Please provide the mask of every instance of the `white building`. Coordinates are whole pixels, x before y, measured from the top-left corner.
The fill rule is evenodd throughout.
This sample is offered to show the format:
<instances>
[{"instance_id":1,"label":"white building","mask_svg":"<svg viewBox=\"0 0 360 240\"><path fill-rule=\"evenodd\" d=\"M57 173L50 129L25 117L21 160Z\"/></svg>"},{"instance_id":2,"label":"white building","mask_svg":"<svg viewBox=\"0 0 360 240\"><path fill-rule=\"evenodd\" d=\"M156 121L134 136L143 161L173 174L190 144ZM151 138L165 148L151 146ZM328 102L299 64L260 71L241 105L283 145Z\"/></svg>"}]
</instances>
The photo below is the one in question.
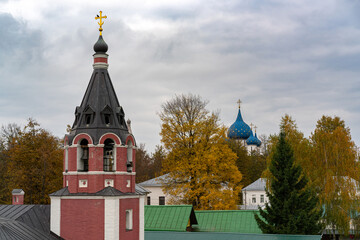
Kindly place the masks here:
<instances>
[{"instance_id":1,"label":"white building","mask_svg":"<svg viewBox=\"0 0 360 240\"><path fill-rule=\"evenodd\" d=\"M265 191L266 183L266 179L264 178L260 178L243 189L242 188L243 205L241 205L241 209L258 209L258 205L259 206L263 208L265 205L265 203L269 201Z\"/></svg>"},{"instance_id":2,"label":"white building","mask_svg":"<svg viewBox=\"0 0 360 240\"><path fill-rule=\"evenodd\" d=\"M148 193L147 198L146 205L168 205L170 197L169 195L164 193L162 189L163 183L162 185L162 181L167 177L167 174L151 179L138 184L139 185L149 191L151 193Z\"/></svg>"}]
</instances>

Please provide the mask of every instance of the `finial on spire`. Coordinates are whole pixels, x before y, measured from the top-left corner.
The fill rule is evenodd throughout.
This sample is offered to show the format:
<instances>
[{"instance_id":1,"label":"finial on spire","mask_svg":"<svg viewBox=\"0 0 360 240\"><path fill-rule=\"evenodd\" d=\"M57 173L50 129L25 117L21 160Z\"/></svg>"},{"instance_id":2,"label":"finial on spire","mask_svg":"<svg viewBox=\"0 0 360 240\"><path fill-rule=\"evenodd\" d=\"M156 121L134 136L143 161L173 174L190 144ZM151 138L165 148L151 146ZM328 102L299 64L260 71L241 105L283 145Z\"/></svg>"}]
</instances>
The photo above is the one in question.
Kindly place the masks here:
<instances>
[{"instance_id":1,"label":"finial on spire","mask_svg":"<svg viewBox=\"0 0 360 240\"><path fill-rule=\"evenodd\" d=\"M238 104L239 110L240 108L241 103L242 103L240 99L237 101Z\"/></svg>"},{"instance_id":2,"label":"finial on spire","mask_svg":"<svg viewBox=\"0 0 360 240\"><path fill-rule=\"evenodd\" d=\"M254 125L252 123L249 124L251 128L251 131Z\"/></svg>"},{"instance_id":3,"label":"finial on spire","mask_svg":"<svg viewBox=\"0 0 360 240\"><path fill-rule=\"evenodd\" d=\"M254 126L255 132L256 133L257 126Z\"/></svg>"},{"instance_id":4,"label":"finial on spire","mask_svg":"<svg viewBox=\"0 0 360 240\"><path fill-rule=\"evenodd\" d=\"M102 11L100 11L100 17L98 14L95 18L95 20L101 19L100 20L98 23L100 27L99 26L100 36L102 35L102 30L103 32L102 25L105 23L101 20L104 19L108 18L106 17L108 16L102 16Z\"/></svg>"}]
</instances>

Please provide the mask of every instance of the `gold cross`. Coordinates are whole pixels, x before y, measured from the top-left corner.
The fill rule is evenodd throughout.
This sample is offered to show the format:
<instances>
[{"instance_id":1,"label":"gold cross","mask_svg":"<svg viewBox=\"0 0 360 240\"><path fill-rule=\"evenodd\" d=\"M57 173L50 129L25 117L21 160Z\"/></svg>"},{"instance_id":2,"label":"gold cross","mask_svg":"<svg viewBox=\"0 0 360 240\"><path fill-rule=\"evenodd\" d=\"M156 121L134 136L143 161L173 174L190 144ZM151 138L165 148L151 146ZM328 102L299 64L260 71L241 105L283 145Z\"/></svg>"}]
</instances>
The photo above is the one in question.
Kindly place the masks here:
<instances>
[{"instance_id":1,"label":"gold cross","mask_svg":"<svg viewBox=\"0 0 360 240\"><path fill-rule=\"evenodd\" d=\"M256 133L257 126L254 126L255 132Z\"/></svg>"},{"instance_id":2,"label":"gold cross","mask_svg":"<svg viewBox=\"0 0 360 240\"><path fill-rule=\"evenodd\" d=\"M101 36L102 34L102 30L103 32L102 25L105 23L101 20L104 19L108 18L106 17L108 16L102 16L102 11L100 11L100 16L98 15L94 18L97 19L95 20L100 19L100 21L98 23L100 27L99 29L100 33Z\"/></svg>"},{"instance_id":3,"label":"gold cross","mask_svg":"<svg viewBox=\"0 0 360 240\"><path fill-rule=\"evenodd\" d=\"M240 99L237 101L239 107L240 109L240 104L242 103Z\"/></svg>"},{"instance_id":4,"label":"gold cross","mask_svg":"<svg viewBox=\"0 0 360 240\"><path fill-rule=\"evenodd\" d=\"M253 124L251 122L250 124L251 130L253 128Z\"/></svg>"}]
</instances>

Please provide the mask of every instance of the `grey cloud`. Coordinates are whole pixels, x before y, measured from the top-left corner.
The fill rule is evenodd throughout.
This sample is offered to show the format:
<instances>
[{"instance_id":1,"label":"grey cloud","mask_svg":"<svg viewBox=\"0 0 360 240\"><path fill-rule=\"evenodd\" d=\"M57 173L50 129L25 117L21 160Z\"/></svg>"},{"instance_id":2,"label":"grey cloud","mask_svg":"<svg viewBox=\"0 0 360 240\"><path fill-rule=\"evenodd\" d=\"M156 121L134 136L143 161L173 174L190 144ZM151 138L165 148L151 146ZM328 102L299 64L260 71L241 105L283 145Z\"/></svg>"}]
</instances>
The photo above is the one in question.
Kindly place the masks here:
<instances>
[{"instance_id":1,"label":"grey cloud","mask_svg":"<svg viewBox=\"0 0 360 240\"><path fill-rule=\"evenodd\" d=\"M27 62L32 61L38 61L42 53L41 49L41 45L42 37L40 31L29 30L26 25L26 23L18 21L9 14L4 13L0 15L0 20L2 24L0 26L0 30L2 34L2 38L0 42L0 58L3 59L1 66L3 66L10 61L12 65L17 66L24 66Z\"/></svg>"},{"instance_id":2,"label":"grey cloud","mask_svg":"<svg viewBox=\"0 0 360 240\"><path fill-rule=\"evenodd\" d=\"M145 142L150 150L159 142L160 120L156 114L160 109L160 105L175 94L192 92L210 100L209 109L213 110L220 109L222 121L229 126L235 119L237 111L236 102L239 97L243 102L243 116L246 122L258 125L259 134L277 133L281 116L288 112L296 119L300 129L309 136L321 114L336 114L344 118L351 128L356 143L360 142L360 128L357 123L360 118L360 106L357 102L360 91L358 66L360 49L358 45L359 33L356 12L351 9L352 4L333 1L328 6L320 1L311 4L301 1L208 1L189 6L140 10L142 17L162 20L171 26L171 33L162 35L156 31L150 32L135 31L125 25L121 18L116 16L117 8L111 9L112 19L107 22L104 37L109 46L109 71L120 102L124 109L127 118L131 118L134 133L138 143ZM97 31L87 26L85 20L69 33L67 28L80 16L71 16L66 22L54 8L46 33L28 30L26 23L19 22L8 16L7 20L20 30L7 34L21 33L18 42L9 43L12 47L4 51L13 51L9 61L18 65L0 69L5 77L1 80L1 85L6 77L17 85L1 88L0 110L7 113L10 119L26 118L31 115L60 137L64 133L66 124L72 124L75 106L79 105L92 71L92 46L97 38ZM14 57L20 51L26 54ZM25 62L29 59L41 60ZM29 66L20 71L25 64Z\"/></svg>"}]
</instances>

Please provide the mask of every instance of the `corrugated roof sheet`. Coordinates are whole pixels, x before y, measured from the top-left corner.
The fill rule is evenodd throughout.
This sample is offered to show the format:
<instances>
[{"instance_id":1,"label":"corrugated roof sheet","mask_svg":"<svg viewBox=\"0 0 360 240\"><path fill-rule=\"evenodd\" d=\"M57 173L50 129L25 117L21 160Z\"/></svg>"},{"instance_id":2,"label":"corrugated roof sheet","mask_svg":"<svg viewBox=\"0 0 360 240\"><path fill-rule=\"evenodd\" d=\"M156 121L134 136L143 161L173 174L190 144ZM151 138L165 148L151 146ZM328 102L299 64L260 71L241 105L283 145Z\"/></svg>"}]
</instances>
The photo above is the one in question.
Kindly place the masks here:
<instances>
[{"instance_id":1,"label":"corrugated roof sheet","mask_svg":"<svg viewBox=\"0 0 360 240\"><path fill-rule=\"evenodd\" d=\"M145 240L157 240L161 239L180 240L320 240L322 236L318 235L291 235L269 234L246 234L234 233L202 232L169 232L145 231Z\"/></svg>"},{"instance_id":2,"label":"corrugated roof sheet","mask_svg":"<svg viewBox=\"0 0 360 240\"><path fill-rule=\"evenodd\" d=\"M260 191L264 191L266 186L266 179L264 178L259 178L259 179L252 183L246 187L241 190L245 191L244 190L250 191L254 191L258 190Z\"/></svg>"},{"instance_id":3,"label":"corrugated roof sheet","mask_svg":"<svg viewBox=\"0 0 360 240\"><path fill-rule=\"evenodd\" d=\"M49 233L46 233L38 230L20 221L18 221L6 218L0 218L0 239L13 240L44 240L59 239Z\"/></svg>"},{"instance_id":4,"label":"corrugated roof sheet","mask_svg":"<svg viewBox=\"0 0 360 240\"><path fill-rule=\"evenodd\" d=\"M24 214L28 211L33 208L34 205L0 205L0 217L8 218L11 219L15 220L19 217Z\"/></svg>"},{"instance_id":5,"label":"corrugated roof sheet","mask_svg":"<svg viewBox=\"0 0 360 240\"><path fill-rule=\"evenodd\" d=\"M254 217L254 213L259 213L255 210L202 210L200 211L195 211L196 219L197 217L198 223L197 230L203 232L226 232L249 233L263 233L258 226Z\"/></svg>"},{"instance_id":6,"label":"corrugated roof sheet","mask_svg":"<svg viewBox=\"0 0 360 240\"><path fill-rule=\"evenodd\" d=\"M145 207L145 230L148 231L186 231L187 226L192 213L193 209L192 205L169 205L163 206L149 205Z\"/></svg>"},{"instance_id":7,"label":"corrugated roof sheet","mask_svg":"<svg viewBox=\"0 0 360 240\"><path fill-rule=\"evenodd\" d=\"M0 217L10 220L14 220L19 221L24 223L28 226L32 228L36 228L38 230L48 234L50 233L50 205L0 205Z\"/></svg>"},{"instance_id":8,"label":"corrugated roof sheet","mask_svg":"<svg viewBox=\"0 0 360 240\"><path fill-rule=\"evenodd\" d=\"M165 174L165 175L160 176L143 182L139 183L139 185L144 187L149 186L162 186L162 181L166 179L168 175L169 174Z\"/></svg>"}]
</instances>

